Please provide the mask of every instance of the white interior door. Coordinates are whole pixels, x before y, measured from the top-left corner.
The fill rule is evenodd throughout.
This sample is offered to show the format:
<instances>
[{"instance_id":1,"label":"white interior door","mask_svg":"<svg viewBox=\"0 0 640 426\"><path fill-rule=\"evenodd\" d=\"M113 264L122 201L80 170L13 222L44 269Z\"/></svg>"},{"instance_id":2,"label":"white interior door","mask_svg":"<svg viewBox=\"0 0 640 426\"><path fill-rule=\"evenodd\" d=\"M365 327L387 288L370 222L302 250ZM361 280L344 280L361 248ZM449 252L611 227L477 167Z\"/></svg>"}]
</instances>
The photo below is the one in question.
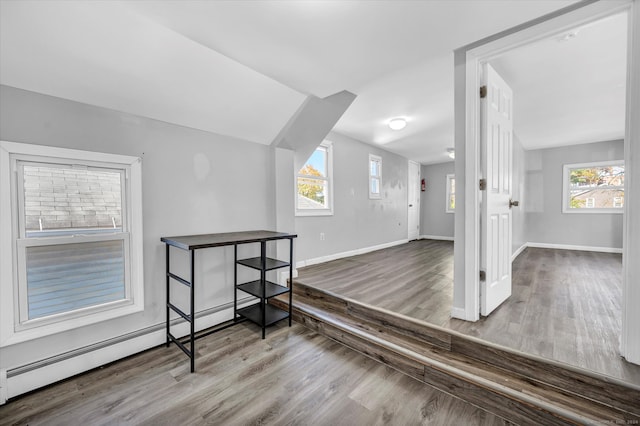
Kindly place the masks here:
<instances>
[{"instance_id":1,"label":"white interior door","mask_svg":"<svg viewBox=\"0 0 640 426\"><path fill-rule=\"evenodd\" d=\"M486 95L481 101L482 120L481 125L481 161L483 177L486 181L486 189L482 191L481 228L481 252L480 259L481 269L486 274L480 285L481 315L488 315L511 295L511 270L512 221L511 208L512 164L512 132L513 128L512 105L512 90L490 65L486 64L483 71L484 86L486 87Z\"/></svg>"},{"instance_id":2,"label":"white interior door","mask_svg":"<svg viewBox=\"0 0 640 426\"><path fill-rule=\"evenodd\" d=\"M420 206L420 164L409 160L408 167L408 240L414 240L419 238Z\"/></svg>"}]
</instances>

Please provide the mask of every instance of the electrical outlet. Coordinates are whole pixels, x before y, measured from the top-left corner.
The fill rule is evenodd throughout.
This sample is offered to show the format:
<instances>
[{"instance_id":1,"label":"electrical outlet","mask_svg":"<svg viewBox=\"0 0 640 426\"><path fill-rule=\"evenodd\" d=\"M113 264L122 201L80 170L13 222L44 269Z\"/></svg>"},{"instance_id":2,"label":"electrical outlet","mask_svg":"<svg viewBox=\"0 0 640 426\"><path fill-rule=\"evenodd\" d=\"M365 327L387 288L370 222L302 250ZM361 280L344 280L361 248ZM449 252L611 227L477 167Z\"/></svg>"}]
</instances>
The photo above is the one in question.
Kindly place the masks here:
<instances>
[{"instance_id":1,"label":"electrical outlet","mask_svg":"<svg viewBox=\"0 0 640 426\"><path fill-rule=\"evenodd\" d=\"M325 233L321 232L320 235L320 240L323 241L325 240Z\"/></svg>"}]
</instances>

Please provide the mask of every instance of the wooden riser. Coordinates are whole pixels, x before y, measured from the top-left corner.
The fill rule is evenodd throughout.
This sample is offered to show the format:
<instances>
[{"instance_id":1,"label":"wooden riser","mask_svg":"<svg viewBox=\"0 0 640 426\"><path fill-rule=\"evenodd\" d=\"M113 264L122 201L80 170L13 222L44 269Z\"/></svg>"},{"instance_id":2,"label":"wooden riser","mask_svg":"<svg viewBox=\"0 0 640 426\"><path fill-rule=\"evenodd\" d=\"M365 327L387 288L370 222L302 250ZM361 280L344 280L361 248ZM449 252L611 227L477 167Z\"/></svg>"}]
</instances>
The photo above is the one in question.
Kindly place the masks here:
<instances>
[{"instance_id":1,"label":"wooden riser","mask_svg":"<svg viewBox=\"0 0 640 426\"><path fill-rule=\"evenodd\" d=\"M378 308L366 305L297 283L294 287L294 320L419 380L511 421L522 424L586 424L604 421L631 424L640 423L640 388L583 371L486 343L453 331L433 326ZM273 302L285 305L283 300Z\"/></svg>"}]
</instances>

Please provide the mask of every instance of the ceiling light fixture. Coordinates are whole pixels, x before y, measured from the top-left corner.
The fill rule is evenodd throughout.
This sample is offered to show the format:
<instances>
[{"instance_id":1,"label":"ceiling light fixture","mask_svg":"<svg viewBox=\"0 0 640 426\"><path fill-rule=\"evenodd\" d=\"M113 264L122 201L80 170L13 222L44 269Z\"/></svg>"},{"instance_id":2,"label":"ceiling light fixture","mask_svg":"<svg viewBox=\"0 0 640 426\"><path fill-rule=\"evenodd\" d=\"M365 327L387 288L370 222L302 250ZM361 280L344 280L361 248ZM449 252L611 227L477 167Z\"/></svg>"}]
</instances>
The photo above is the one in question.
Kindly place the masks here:
<instances>
[{"instance_id":1,"label":"ceiling light fixture","mask_svg":"<svg viewBox=\"0 0 640 426\"><path fill-rule=\"evenodd\" d=\"M453 148L447 148L447 151L448 155L451 159L455 159L455 149Z\"/></svg>"},{"instance_id":2,"label":"ceiling light fixture","mask_svg":"<svg viewBox=\"0 0 640 426\"><path fill-rule=\"evenodd\" d=\"M400 117L396 117L398 118L394 118L389 121L388 126L393 130L400 130L406 127L407 122L405 118Z\"/></svg>"}]
</instances>

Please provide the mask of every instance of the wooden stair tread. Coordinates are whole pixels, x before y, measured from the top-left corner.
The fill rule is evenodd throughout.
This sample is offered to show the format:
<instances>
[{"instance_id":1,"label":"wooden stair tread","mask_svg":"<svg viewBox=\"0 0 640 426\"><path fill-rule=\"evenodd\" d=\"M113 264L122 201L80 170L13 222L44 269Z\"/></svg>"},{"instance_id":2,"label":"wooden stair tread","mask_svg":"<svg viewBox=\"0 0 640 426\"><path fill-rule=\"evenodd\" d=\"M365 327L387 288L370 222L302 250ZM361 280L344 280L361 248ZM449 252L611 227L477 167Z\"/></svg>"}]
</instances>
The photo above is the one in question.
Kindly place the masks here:
<instances>
[{"instance_id":1,"label":"wooden stair tread","mask_svg":"<svg viewBox=\"0 0 640 426\"><path fill-rule=\"evenodd\" d=\"M596 421L604 418L614 420L629 420L618 410L547 385L532 382L520 376L485 363L472 360L463 355L444 352L439 348L428 345L421 345L415 341L411 342L409 337L398 335L392 332L380 330L362 323L356 323L353 319L336 312L328 312L317 309L297 299L295 306L305 310L318 318L331 323L348 331L358 333L362 336L371 340L381 340L391 343L392 350L395 345L406 348L405 354L422 363L426 364L447 365L519 393L533 397L548 404L552 404L569 411L577 412L587 419Z\"/></svg>"}]
</instances>

